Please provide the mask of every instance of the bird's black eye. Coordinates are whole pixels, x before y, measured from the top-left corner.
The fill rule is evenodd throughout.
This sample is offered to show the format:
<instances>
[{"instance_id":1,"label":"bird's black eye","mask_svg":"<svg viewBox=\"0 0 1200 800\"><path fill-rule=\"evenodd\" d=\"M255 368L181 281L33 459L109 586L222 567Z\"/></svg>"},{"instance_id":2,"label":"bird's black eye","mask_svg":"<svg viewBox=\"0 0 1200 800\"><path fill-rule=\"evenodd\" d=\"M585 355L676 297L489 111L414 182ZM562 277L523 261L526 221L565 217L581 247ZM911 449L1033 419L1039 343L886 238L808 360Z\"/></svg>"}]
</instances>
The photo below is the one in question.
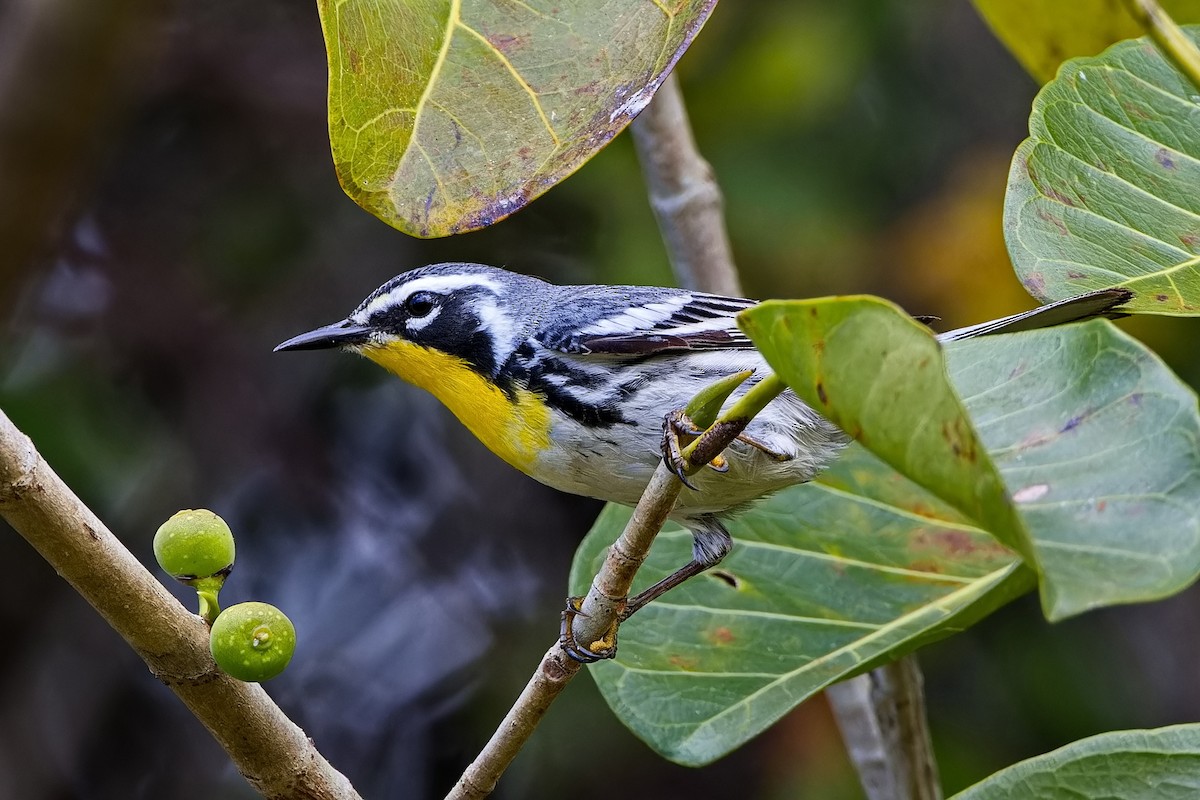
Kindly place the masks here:
<instances>
[{"instance_id":1,"label":"bird's black eye","mask_svg":"<svg viewBox=\"0 0 1200 800\"><path fill-rule=\"evenodd\" d=\"M404 306L407 313L412 317L420 318L426 316L433 310L435 303L435 296L432 292L419 291L414 293L406 299Z\"/></svg>"}]
</instances>

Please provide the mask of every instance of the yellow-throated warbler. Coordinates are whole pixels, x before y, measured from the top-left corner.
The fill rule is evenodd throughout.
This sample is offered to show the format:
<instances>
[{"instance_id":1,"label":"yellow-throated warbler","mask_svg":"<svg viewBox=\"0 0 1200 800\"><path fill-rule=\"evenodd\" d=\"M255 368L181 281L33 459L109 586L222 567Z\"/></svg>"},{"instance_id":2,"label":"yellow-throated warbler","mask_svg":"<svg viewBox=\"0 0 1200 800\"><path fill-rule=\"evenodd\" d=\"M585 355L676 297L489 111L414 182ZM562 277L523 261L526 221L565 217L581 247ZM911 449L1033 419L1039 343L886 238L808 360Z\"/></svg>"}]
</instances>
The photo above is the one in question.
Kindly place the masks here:
<instances>
[{"instance_id":1,"label":"yellow-throated warbler","mask_svg":"<svg viewBox=\"0 0 1200 800\"><path fill-rule=\"evenodd\" d=\"M757 302L674 288L599 285L561 286L496 268L452 262L424 267L401 274L381 286L344 320L291 338L275 350L341 348L359 353L439 398L492 452L535 479L559 490L629 505L636 503L662 456L663 419L716 380L743 370L757 371L732 397L738 398L768 371L764 360L736 324L735 316ZM726 471L705 470L691 478L695 489L684 489L672 517L689 529L694 537L693 561L673 575L630 601L628 614L681 581L718 563L733 545L721 519L763 495L813 478L837 456L850 438L787 390L770 403L725 452ZM1055 325L1108 312L1132 296L1126 289L1099 291L1002 319L942 334L942 341Z\"/></svg>"}]
</instances>

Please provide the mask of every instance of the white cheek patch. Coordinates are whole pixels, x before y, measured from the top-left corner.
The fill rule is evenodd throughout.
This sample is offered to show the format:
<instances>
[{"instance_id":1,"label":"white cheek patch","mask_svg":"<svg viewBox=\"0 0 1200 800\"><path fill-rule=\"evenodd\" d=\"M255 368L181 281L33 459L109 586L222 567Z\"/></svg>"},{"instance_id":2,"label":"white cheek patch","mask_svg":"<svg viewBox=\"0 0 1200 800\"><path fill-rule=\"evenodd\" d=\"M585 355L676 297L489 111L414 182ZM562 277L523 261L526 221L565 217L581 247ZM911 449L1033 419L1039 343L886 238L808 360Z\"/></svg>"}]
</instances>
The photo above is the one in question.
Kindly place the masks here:
<instances>
[{"instance_id":1,"label":"white cheek patch","mask_svg":"<svg viewBox=\"0 0 1200 800\"><path fill-rule=\"evenodd\" d=\"M480 321L479 329L489 332L491 338L494 360L498 369L513 349L514 328L512 319L497 307L495 296L486 296L474 305L472 310L476 313Z\"/></svg>"}]
</instances>

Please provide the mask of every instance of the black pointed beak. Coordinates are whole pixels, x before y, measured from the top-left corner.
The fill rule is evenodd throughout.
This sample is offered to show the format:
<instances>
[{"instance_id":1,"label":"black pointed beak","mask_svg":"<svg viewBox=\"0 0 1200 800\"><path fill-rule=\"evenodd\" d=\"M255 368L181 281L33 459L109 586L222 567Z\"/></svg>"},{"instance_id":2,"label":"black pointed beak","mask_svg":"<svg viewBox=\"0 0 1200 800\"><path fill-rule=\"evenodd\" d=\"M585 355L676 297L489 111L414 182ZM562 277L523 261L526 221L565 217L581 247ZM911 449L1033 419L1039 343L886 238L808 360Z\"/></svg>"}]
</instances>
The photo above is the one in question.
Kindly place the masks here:
<instances>
[{"instance_id":1,"label":"black pointed beak","mask_svg":"<svg viewBox=\"0 0 1200 800\"><path fill-rule=\"evenodd\" d=\"M348 320L340 322L297 335L275 347L274 352L293 350L307 350L324 349L362 344L367 341L372 329L368 326L358 325Z\"/></svg>"}]
</instances>

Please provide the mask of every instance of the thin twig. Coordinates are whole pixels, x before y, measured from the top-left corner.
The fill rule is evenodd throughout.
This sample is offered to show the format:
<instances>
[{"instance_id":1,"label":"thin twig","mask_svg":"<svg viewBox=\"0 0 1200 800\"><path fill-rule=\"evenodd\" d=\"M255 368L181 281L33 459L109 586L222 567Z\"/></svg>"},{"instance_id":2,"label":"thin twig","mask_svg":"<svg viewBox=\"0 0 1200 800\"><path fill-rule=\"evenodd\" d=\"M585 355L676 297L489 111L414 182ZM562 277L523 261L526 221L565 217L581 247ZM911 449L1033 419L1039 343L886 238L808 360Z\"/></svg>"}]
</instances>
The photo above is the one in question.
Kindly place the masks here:
<instances>
[{"instance_id":1,"label":"thin twig","mask_svg":"<svg viewBox=\"0 0 1200 800\"><path fill-rule=\"evenodd\" d=\"M942 796L926 721L922 676L914 656L910 655L893 663L828 688L826 693L868 800L940 800Z\"/></svg>"},{"instance_id":2,"label":"thin twig","mask_svg":"<svg viewBox=\"0 0 1200 800\"><path fill-rule=\"evenodd\" d=\"M609 549L604 563L595 577L574 621L574 634L578 642L589 644L607 634L622 611L636 573L648 555L653 541L676 503L682 484L665 464L659 463L622 533ZM531 735L549 706L582 667L567 656L557 642L547 651L524 690L479 755L465 771L446 800L480 800L493 790L500 777ZM697 450L721 452L744 430L751 418L745 414L746 406L735 405L730 414L719 418L696 442ZM757 394L763 405L768 401L772 383L765 378ZM775 382L775 395L783 389L782 383Z\"/></svg>"},{"instance_id":3,"label":"thin twig","mask_svg":"<svg viewBox=\"0 0 1200 800\"><path fill-rule=\"evenodd\" d=\"M697 151L677 78L672 74L659 87L653 100L630 127L650 198L675 273L682 286L735 297L742 294L724 221L722 195L711 167Z\"/></svg>"},{"instance_id":4,"label":"thin twig","mask_svg":"<svg viewBox=\"0 0 1200 800\"><path fill-rule=\"evenodd\" d=\"M610 549L604 564L597 575L576 619L576 634L580 642L590 642L603 634L619 614L636 570L646 558L653 539L664 523L680 492L681 484L665 465L659 464L622 534ZM570 659L556 642L546 653L523 691L489 741L447 796L447 800L478 800L487 796L495 787L500 777L532 734L548 707L582 667L580 663Z\"/></svg>"},{"instance_id":5,"label":"thin twig","mask_svg":"<svg viewBox=\"0 0 1200 800\"><path fill-rule=\"evenodd\" d=\"M357 800L359 796L348 781L329 764L302 731L274 703L258 684L243 683L219 671L211 658L207 625L180 605L64 483L37 452L30 440L0 411L0 515L70 583L138 653L156 677L172 689L221 744L246 780L266 798L313 800Z\"/></svg>"},{"instance_id":6,"label":"thin twig","mask_svg":"<svg viewBox=\"0 0 1200 800\"><path fill-rule=\"evenodd\" d=\"M1200 92L1200 52L1194 43L1155 0L1125 0L1125 6L1128 11L1146 31L1164 54L1190 81Z\"/></svg>"},{"instance_id":7,"label":"thin twig","mask_svg":"<svg viewBox=\"0 0 1200 800\"><path fill-rule=\"evenodd\" d=\"M601 638L611 627L618 614L622 612L636 573L648 556L652 543L674 507L683 485L664 464L660 463L621 535L608 550L604 564L595 577L580 606L580 614L574 619L573 632L577 640L586 645ZM723 450L735 437L721 436L722 441L715 444Z\"/></svg>"}]
</instances>

